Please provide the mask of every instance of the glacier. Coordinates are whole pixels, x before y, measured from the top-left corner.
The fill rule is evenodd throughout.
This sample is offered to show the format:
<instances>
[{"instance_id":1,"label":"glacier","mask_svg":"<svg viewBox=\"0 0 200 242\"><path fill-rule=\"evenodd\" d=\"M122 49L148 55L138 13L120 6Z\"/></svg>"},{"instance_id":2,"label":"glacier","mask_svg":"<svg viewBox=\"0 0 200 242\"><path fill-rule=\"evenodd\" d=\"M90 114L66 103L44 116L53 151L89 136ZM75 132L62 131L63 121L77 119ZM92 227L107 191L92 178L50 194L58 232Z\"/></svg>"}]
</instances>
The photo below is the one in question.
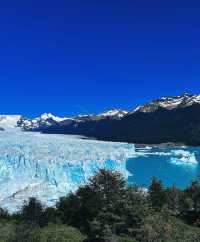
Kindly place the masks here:
<instances>
[{"instance_id":1,"label":"glacier","mask_svg":"<svg viewBox=\"0 0 200 242\"><path fill-rule=\"evenodd\" d=\"M44 134L33 132L22 132L19 128L15 127L16 123L19 118L18 116L0 116L0 126L5 130L0 132L0 206L10 211L15 211L21 207L24 201L31 197L37 197L45 206L50 206L54 205L58 198L64 196L71 191L75 190L81 185L88 181L89 177L95 173L98 169L103 168L112 169L121 172L126 179L129 173L126 169L126 160L134 156L135 152L135 147L133 144L106 142L101 141L84 139L78 136Z\"/></svg>"},{"instance_id":2,"label":"glacier","mask_svg":"<svg viewBox=\"0 0 200 242\"><path fill-rule=\"evenodd\" d=\"M29 197L35 197L41 201L45 206L53 206L59 198L69 193L74 191L80 186L86 183L91 176L97 171L102 168L111 169L120 172L128 182L130 176L132 176L134 181L138 175L144 180L147 176L147 172L155 163L159 159L165 157L167 163L177 167L186 167L194 173L199 161L196 156L196 150L191 150L186 147L165 148L154 146L145 146L139 147L132 144L116 142L108 142L86 139L85 137L68 135L50 134L43 134L36 132L25 132L15 125L21 116L15 115L0 115L0 128L2 128L0 132L0 207L4 208L11 212L17 211ZM137 168L137 158L142 158L141 162L149 161L144 165L146 166L143 175L141 171L144 167L140 167L138 173ZM132 171L127 168L127 162L131 160L134 165Z\"/></svg>"}]
</instances>

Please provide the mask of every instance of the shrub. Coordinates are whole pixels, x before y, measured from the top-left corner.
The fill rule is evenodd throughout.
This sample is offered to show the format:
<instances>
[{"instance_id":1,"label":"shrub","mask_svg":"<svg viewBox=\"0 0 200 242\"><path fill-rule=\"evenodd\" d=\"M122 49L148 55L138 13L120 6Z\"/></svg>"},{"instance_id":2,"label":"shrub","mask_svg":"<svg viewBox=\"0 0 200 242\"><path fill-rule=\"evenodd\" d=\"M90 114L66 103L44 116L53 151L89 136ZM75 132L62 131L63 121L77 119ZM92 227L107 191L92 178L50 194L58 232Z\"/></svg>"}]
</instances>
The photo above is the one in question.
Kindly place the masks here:
<instances>
[{"instance_id":1,"label":"shrub","mask_svg":"<svg viewBox=\"0 0 200 242\"><path fill-rule=\"evenodd\" d=\"M82 234L81 234L79 230L65 225L58 225L52 224L40 229L40 236L41 242L82 242L87 238Z\"/></svg>"}]
</instances>

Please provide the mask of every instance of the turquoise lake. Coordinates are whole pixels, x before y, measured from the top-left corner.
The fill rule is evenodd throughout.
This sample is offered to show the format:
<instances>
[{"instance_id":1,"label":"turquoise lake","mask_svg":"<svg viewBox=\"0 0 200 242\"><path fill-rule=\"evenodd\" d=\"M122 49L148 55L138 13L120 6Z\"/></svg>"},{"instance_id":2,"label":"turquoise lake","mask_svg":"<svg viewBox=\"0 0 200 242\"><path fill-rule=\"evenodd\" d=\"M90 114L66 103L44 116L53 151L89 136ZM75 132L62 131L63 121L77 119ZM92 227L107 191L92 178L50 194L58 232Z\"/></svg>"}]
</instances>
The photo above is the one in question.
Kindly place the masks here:
<instances>
[{"instance_id":1,"label":"turquoise lake","mask_svg":"<svg viewBox=\"0 0 200 242\"><path fill-rule=\"evenodd\" d=\"M200 173L200 147L156 147L152 147L136 148L136 157L129 159L126 164L127 170L131 173L128 178L128 183L131 184L141 185L147 187L149 186L153 177L159 178L163 182L165 186L170 186L175 183L178 188L184 188L190 184L191 180L195 179Z\"/></svg>"}]
</instances>

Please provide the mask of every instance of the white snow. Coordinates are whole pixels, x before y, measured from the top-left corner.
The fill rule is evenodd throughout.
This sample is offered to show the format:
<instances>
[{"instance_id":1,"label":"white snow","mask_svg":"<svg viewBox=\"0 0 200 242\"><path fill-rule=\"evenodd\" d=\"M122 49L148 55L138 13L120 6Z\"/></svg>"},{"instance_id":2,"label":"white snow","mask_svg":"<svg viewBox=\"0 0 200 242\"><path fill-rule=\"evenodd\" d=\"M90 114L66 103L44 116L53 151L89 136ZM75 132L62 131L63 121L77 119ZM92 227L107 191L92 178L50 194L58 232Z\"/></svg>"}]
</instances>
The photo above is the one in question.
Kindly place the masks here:
<instances>
[{"instance_id":1,"label":"white snow","mask_svg":"<svg viewBox=\"0 0 200 242\"><path fill-rule=\"evenodd\" d=\"M16 129L17 121L22 117L19 115L0 115L0 127L6 130L9 130Z\"/></svg>"},{"instance_id":2,"label":"white snow","mask_svg":"<svg viewBox=\"0 0 200 242\"><path fill-rule=\"evenodd\" d=\"M118 109L112 109L110 110L105 112L98 115L98 116L109 117L116 116L120 118L121 118L127 114L128 112L124 110Z\"/></svg>"},{"instance_id":3,"label":"white snow","mask_svg":"<svg viewBox=\"0 0 200 242\"><path fill-rule=\"evenodd\" d=\"M32 130L40 128L43 126L45 126L47 127L52 125L53 121L57 122L58 123L65 120L69 120L78 122L82 122L83 120L81 119L86 117L91 118L95 118L94 119L98 117L99 118L104 117L102 118L109 117L115 117L120 119L121 118L125 116L128 112L123 110L117 109L113 109L106 112L96 115L92 114L86 115L79 115L75 117L59 117L54 115L50 113L45 113L41 115L42 116L32 119L22 118L22 123L21 121L20 127L25 130Z\"/></svg>"},{"instance_id":4,"label":"white snow","mask_svg":"<svg viewBox=\"0 0 200 242\"><path fill-rule=\"evenodd\" d=\"M54 120L58 122L68 119L67 117L63 117L63 118L56 116L50 113L45 113L41 115L40 118L40 119L45 121L49 119L50 119Z\"/></svg>"},{"instance_id":5,"label":"white snow","mask_svg":"<svg viewBox=\"0 0 200 242\"><path fill-rule=\"evenodd\" d=\"M74 120L74 119L66 117L59 117L54 115L50 113L44 113L39 117L32 119L28 119L23 117L22 116L21 121L19 126L24 130L32 130L37 129L43 126L45 126L47 127L52 125L52 123L56 122L58 123L65 120Z\"/></svg>"}]
</instances>

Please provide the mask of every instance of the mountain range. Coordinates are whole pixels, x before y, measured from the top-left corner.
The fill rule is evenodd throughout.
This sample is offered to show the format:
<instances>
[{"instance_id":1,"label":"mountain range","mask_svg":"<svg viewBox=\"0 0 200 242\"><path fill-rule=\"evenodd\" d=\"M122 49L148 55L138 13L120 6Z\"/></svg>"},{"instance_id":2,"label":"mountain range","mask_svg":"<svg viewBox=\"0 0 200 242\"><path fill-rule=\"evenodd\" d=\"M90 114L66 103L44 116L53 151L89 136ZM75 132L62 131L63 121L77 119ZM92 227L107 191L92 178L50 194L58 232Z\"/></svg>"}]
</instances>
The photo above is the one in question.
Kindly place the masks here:
<instances>
[{"instance_id":1,"label":"mountain range","mask_svg":"<svg viewBox=\"0 0 200 242\"><path fill-rule=\"evenodd\" d=\"M25 131L37 131L45 133L64 134L71 134L82 135L95 138L100 140L128 142L135 143L155 144L168 142L183 143L189 145L200 145L200 95L193 95L186 93L178 96L163 97L146 104L139 106L134 109L130 110L113 109L103 113L92 115L79 115L75 117L65 117L63 118L57 117L51 114L44 114L37 118L33 119L29 119L21 116L17 123L18 127Z\"/></svg>"}]
</instances>

